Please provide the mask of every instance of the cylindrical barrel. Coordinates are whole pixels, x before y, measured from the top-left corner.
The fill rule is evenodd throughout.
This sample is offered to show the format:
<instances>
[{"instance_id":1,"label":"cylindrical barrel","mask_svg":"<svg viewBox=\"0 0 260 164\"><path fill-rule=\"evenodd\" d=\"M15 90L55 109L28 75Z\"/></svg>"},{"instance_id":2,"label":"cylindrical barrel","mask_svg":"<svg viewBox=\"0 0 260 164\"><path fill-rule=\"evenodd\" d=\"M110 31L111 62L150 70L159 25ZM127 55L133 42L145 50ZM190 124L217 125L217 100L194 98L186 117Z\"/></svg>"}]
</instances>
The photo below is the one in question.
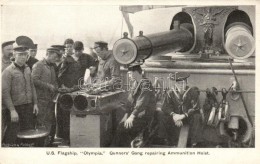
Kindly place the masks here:
<instances>
[{"instance_id":1,"label":"cylindrical barrel","mask_svg":"<svg viewBox=\"0 0 260 164\"><path fill-rule=\"evenodd\" d=\"M230 25L229 26L227 31L226 29L225 40L225 48L228 54L234 58L237 59L245 59L252 55L254 53L255 49L255 41L250 30L250 27L247 25L243 23L237 22L239 23L234 23Z\"/></svg>"},{"instance_id":2,"label":"cylindrical barrel","mask_svg":"<svg viewBox=\"0 0 260 164\"><path fill-rule=\"evenodd\" d=\"M132 63L136 61L148 59L147 58L152 55L157 55L164 54L168 52L185 52L191 49L194 43L193 36L193 25L188 23L180 24L180 27L176 26L172 30L165 32L158 33L145 36L140 31L140 35L132 39L125 37L117 41L114 45L113 50L113 54L115 58L119 63L124 64L128 64Z\"/></svg>"},{"instance_id":3,"label":"cylindrical barrel","mask_svg":"<svg viewBox=\"0 0 260 164\"><path fill-rule=\"evenodd\" d=\"M69 111L73 106L73 99L71 95L67 94L63 94L62 97L61 95L58 101L60 105L60 107L64 110L65 110Z\"/></svg>"},{"instance_id":4,"label":"cylindrical barrel","mask_svg":"<svg viewBox=\"0 0 260 164\"><path fill-rule=\"evenodd\" d=\"M77 95L74 100L74 105L76 109L82 111L87 109L88 107L88 101L86 96L82 95Z\"/></svg>"}]
</instances>

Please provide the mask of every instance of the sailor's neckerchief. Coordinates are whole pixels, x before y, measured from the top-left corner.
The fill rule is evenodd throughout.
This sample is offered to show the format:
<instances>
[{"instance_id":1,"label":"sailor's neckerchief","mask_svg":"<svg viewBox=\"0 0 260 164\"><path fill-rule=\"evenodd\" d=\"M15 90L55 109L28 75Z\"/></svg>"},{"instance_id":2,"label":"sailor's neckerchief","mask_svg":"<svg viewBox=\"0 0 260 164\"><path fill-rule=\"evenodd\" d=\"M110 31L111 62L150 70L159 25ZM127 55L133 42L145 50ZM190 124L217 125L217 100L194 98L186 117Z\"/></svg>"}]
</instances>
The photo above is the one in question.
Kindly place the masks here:
<instances>
[{"instance_id":1,"label":"sailor's neckerchief","mask_svg":"<svg viewBox=\"0 0 260 164\"><path fill-rule=\"evenodd\" d=\"M132 91L130 92L131 94L131 103L134 104L136 103L136 96L139 90L140 87L141 89L141 84L142 86L143 82L149 80L147 78L143 78L138 82L137 83L137 84L135 88L130 90Z\"/></svg>"},{"instance_id":2,"label":"sailor's neckerchief","mask_svg":"<svg viewBox=\"0 0 260 164\"><path fill-rule=\"evenodd\" d=\"M137 83L137 87L136 85L135 89L133 89L132 94L132 96L135 96L137 93L139 89L141 84L144 84L142 83L149 80L147 78L143 78Z\"/></svg>"},{"instance_id":3,"label":"sailor's neckerchief","mask_svg":"<svg viewBox=\"0 0 260 164\"><path fill-rule=\"evenodd\" d=\"M183 110L183 101L185 98L187 94L191 88L191 87L186 86L186 90L184 92L182 96L180 93L177 93L176 89L172 89L174 93L177 98L176 100L177 100L179 104L179 108L181 108L181 109L183 113L183 115L184 113L186 117L188 117L187 112L186 114ZM170 97L169 93L168 96Z\"/></svg>"}]
</instances>

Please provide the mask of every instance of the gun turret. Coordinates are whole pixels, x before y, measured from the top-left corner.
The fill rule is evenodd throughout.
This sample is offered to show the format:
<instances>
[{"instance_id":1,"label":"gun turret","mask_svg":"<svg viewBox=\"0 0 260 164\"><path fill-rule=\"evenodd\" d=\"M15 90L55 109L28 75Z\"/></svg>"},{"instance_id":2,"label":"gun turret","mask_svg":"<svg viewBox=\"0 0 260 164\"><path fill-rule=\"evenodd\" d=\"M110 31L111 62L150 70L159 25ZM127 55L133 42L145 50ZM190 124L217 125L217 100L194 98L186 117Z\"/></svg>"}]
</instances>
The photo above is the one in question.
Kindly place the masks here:
<instances>
[{"instance_id":1,"label":"gun turret","mask_svg":"<svg viewBox=\"0 0 260 164\"><path fill-rule=\"evenodd\" d=\"M221 7L217 6L211 6L207 7L186 7L182 9L182 12L177 13L173 18L169 31L146 35L141 31L139 32L139 36L132 38L128 38L127 33L124 33L124 37L115 42L113 49L113 55L118 62L122 64L130 64L134 62L138 62L142 63L146 59L152 56L155 58L154 56L164 55L168 53L174 54L176 52L185 52L184 55L190 54L197 55L201 59L208 59L213 56L223 56L224 58L228 55L235 59L245 60L254 54L255 50L255 42L251 19L247 14L237 6L225 6Z\"/></svg>"}]
</instances>

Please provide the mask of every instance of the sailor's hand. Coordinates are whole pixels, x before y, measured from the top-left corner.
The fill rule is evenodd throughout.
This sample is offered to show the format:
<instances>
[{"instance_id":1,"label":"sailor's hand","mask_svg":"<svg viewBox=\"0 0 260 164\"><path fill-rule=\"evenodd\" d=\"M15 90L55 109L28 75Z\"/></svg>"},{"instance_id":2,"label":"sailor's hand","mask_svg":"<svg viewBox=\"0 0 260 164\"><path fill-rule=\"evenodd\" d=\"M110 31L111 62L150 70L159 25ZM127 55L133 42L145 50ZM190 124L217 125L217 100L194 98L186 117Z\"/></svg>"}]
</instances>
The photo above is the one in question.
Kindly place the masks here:
<instances>
[{"instance_id":1,"label":"sailor's hand","mask_svg":"<svg viewBox=\"0 0 260 164\"><path fill-rule=\"evenodd\" d=\"M126 121L128 116L127 112L121 120L120 123L122 123Z\"/></svg>"},{"instance_id":2,"label":"sailor's hand","mask_svg":"<svg viewBox=\"0 0 260 164\"><path fill-rule=\"evenodd\" d=\"M178 128L179 127L183 126L183 122L179 120L180 121L176 121L175 124Z\"/></svg>"},{"instance_id":3,"label":"sailor's hand","mask_svg":"<svg viewBox=\"0 0 260 164\"><path fill-rule=\"evenodd\" d=\"M19 121L19 117L16 111L17 110L12 110L10 113L11 118L11 122L18 122Z\"/></svg>"},{"instance_id":4,"label":"sailor's hand","mask_svg":"<svg viewBox=\"0 0 260 164\"><path fill-rule=\"evenodd\" d=\"M33 110L33 114L38 115L39 109L37 105L38 104L34 104Z\"/></svg>"},{"instance_id":5,"label":"sailor's hand","mask_svg":"<svg viewBox=\"0 0 260 164\"><path fill-rule=\"evenodd\" d=\"M185 117L185 115L183 114L174 114L173 117L174 122L183 120Z\"/></svg>"},{"instance_id":6,"label":"sailor's hand","mask_svg":"<svg viewBox=\"0 0 260 164\"><path fill-rule=\"evenodd\" d=\"M124 125L126 129L130 128L129 129L133 127L133 125L134 117L135 117L132 113L129 118L125 121Z\"/></svg>"}]
</instances>

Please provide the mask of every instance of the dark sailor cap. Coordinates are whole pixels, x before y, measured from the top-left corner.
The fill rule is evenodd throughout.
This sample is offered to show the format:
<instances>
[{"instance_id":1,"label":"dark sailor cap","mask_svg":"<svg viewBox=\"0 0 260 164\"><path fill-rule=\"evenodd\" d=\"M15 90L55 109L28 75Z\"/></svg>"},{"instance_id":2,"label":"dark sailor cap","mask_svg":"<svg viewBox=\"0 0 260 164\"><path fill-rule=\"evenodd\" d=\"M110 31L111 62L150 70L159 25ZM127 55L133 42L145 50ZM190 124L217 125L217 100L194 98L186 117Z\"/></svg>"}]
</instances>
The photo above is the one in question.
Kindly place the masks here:
<instances>
[{"instance_id":1,"label":"dark sailor cap","mask_svg":"<svg viewBox=\"0 0 260 164\"><path fill-rule=\"evenodd\" d=\"M16 41L5 41L7 42L3 42L2 45L2 49L7 46L10 45L11 45Z\"/></svg>"},{"instance_id":2,"label":"dark sailor cap","mask_svg":"<svg viewBox=\"0 0 260 164\"><path fill-rule=\"evenodd\" d=\"M128 68L139 67L143 64L142 63L136 62L132 63L128 66Z\"/></svg>"},{"instance_id":3,"label":"dark sailor cap","mask_svg":"<svg viewBox=\"0 0 260 164\"><path fill-rule=\"evenodd\" d=\"M57 54L59 58L62 56L62 52L61 54L60 49L51 47L47 49L47 52L53 52Z\"/></svg>"},{"instance_id":4,"label":"dark sailor cap","mask_svg":"<svg viewBox=\"0 0 260 164\"><path fill-rule=\"evenodd\" d=\"M47 52L53 52L59 54L60 54L60 49L51 47L47 49Z\"/></svg>"},{"instance_id":5,"label":"dark sailor cap","mask_svg":"<svg viewBox=\"0 0 260 164\"><path fill-rule=\"evenodd\" d=\"M142 63L135 62L135 63L130 64L128 67L128 71L134 71L132 72L137 71L139 71L137 72L142 73L142 68L141 67Z\"/></svg>"},{"instance_id":6,"label":"dark sailor cap","mask_svg":"<svg viewBox=\"0 0 260 164\"><path fill-rule=\"evenodd\" d=\"M16 41L17 45L22 46L22 45L28 47L30 49L34 49L35 45L32 40L32 39L26 36L20 36L16 38Z\"/></svg>"},{"instance_id":7,"label":"dark sailor cap","mask_svg":"<svg viewBox=\"0 0 260 164\"><path fill-rule=\"evenodd\" d=\"M38 44L34 44L34 46L29 49L33 50L37 50Z\"/></svg>"},{"instance_id":8,"label":"dark sailor cap","mask_svg":"<svg viewBox=\"0 0 260 164\"><path fill-rule=\"evenodd\" d=\"M98 47L99 47L103 48L108 46L108 43L103 41L98 41L94 43L94 49Z\"/></svg>"},{"instance_id":9,"label":"dark sailor cap","mask_svg":"<svg viewBox=\"0 0 260 164\"><path fill-rule=\"evenodd\" d=\"M190 75L189 73L183 72L178 72L174 73L170 75L170 79L176 81L182 81L187 79Z\"/></svg>"},{"instance_id":10,"label":"dark sailor cap","mask_svg":"<svg viewBox=\"0 0 260 164\"><path fill-rule=\"evenodd\" d=\"M65 50L65 46L63 45L51 45L52 48L56 48L57 49L65 51L63 50Z\"/></svg>"},{"instance_id":11,"label":"dark sailor cap","mask_svg":"<svg viewBox=\"0 0 260 164\"><path fill-rule=\"evenodd\" d=\"M29 48L27 46L21 45L17 45L19 46L14 47L14 52L17 53L23 53L28 52Z\"/></svg>"}]
</instances>

